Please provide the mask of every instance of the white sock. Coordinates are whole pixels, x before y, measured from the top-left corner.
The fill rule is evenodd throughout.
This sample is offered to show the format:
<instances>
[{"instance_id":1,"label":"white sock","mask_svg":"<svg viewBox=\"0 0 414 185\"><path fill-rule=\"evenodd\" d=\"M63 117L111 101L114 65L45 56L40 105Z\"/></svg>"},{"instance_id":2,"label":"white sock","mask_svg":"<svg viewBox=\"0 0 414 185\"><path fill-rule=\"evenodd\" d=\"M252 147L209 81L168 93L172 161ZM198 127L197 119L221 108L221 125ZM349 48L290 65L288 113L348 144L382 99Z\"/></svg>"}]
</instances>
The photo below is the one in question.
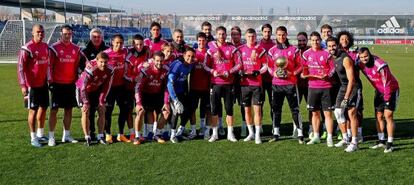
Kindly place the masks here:
<instances>
[{"instance_id":1,"label":"white sock","mask_svg":"<svg viewBox=\"0 0 414 185\"><path fill-rule=\"evenodd\" d=\"M320 134L315 132L314 135L313 139L314 138L318 138L319 140Z\"/></svg>"},{"instance_id":2,"label":"white sock","mask_svg":"<svg viewBox=\"0 0 414 185\"><path fill-rule=\"evenodd\" d=\"M171 129L171 136L169 137L174 138L176 135L176 130L175 129Z\"/></svg>"},{"instance_id":3,"label":"white sock","mask_svg":"<svg viewBox=\"0 0 414 185\"><path fill-rule=\"evenodd\" d=\"M303 135L303 130L298 128L297 130L299 138L300 137L304 136Z\"/></svg>"},{"instance_id":4,"label":"white sock","mask_svg":"<svg viewBox=\"0 0 414 185\"><path fill-rule=\"evenodd\" d=\"M260 138L260 130L261 126L260 125L256 125L255 128L255 138Z\"/></svg>"},{"instance_id":5,"label":"white sock","mask_svg":"<svg viewBox=\"0 0 414 185\"><path fill-rule=\"evenodd\" d=\"M153 125L154 126L153 124L148 124L147 129L148 127L148 132L152 132L153 134L153 127L154 129Z\"/></svg>"},{"instance_id":6,"label":"white sock","mask_svg":"<svg viewBox=\"0 0 414 185\"><path fill-rule=\"evenodd\" d=\"M206 126L206 119L204 118L200 118L200 128L205 128Z\"/></svg>"},{"instance_id":7,"label":"white sock","mask_svg":"<svg viewBox=\"0 0 414 185\"><path fill-rule=\"evenodd\" d=\"M273 135L277 135L280 136L280 128L278 127L274 127L273 130Z\"/></svg>"},{"instance_id":8,"label":"white sock","mask_svg":"<svg viewBox=\"0 0 414 185\"><path fill-rule=\"evenodd\" d=\"M156 133L158 125L158 123L156 120L153 124L153 130L152 130L154 134Z\"/></svg>"},{"instance_id":9,"label":"white sock","mask_svg":"<svg viewBox=\"0 0 414 185\"><path fill-rule=\"evenodd\" d=\"M192 133L196 133L196 125L191 125L191 131Z\"/></svg>"},{"instance_id":10,"label":"white sock","mask_svg":"<svg viewBox=\"0 0 414 185\"><path fill-rule=\"evenodd\" d=\"M31 140L33 141L36 137L36 132L30 132Z\"/></svg>"},{"instance_id":11,"label":"white sock","mask_svg":"<svg viewBox=\"0 0 414 185\"><path fill-rule=\"evenodd\" d=\"M129 129L130 134L131 136L134 132L134 129L132 127L131 129Z\"/></svg>"},{"instance_id":12,"label":"white sock","mask_svg":"<svg viewBox=\"0 0 414 185\"><path fill-rule=\"evenodd\" d=\"M381 140L385 140L385 138L384 133L378 133L378 139Z\"/></svg>"},{"instance_id":13,"label":"white sock","mask_svg":"<svg viewBox=\"0 0 414 185\"><path fill-rule=\"evenodd\" d=\"M388 141L386 142L392 143L393 141L393 137L388 137Z\"/></svg>"},{"instance_id":14,"label":"white sock","mask_svg":"<svg viewBox=\"0 0 414 185\"><path fill-rule=\"evenodd\" d=\"M49 138L54 138L54 131L49 131Z\"/></svg>"},{"instance_id":15,"label":"white sock","mask_svg":"<svg viewBox=\"0 0 414 185\"><path fill-rule=\"evenodd\" d=\"M234 136L233 131L233 126L228 126L227 128L228 130L228 134L227 132L228 136Z\"/></svg>"},{"instance_id":16,"label":"white sock","mask_svg":"<svg viewBox=\"0 0 414 185\"><path fill-rule=\"evenodd\" d=\"M332 140L332 134L328 133L327 136L327 140Z\"/></svg>"},{"instance_id":17,"label":"white sock","mask_svg":"<svg viewBox=\"0 0 414 185\"><path fill-rule=\"evenodd\" d=\"M249 133L248 135L251 136L255 135L254 134L253 125L247 125L247 126Z\"/></svg>"},{"instance_id":18,"label":"white sock","mask_svg":"<svg viewBox=\"0 0 414 185\"><path fill-rule=\"evenodd\" d=\"M70 134L70 130L64 130L63 137L69 136Z\"/></svg>"},{"instance_id":19,"label":"white sock","mask_svg":"<svg viewBox=\"0 0 414 185\"><path fill-rule=\"evenodd\" d=\"M218 134L218 127L216 126L217 127L212 127L213 132L213 136L216 136L217 138Z\"/></svg>"},{"instance_id":20,"label":"white sock","mask_svg":"<svg viewBox=\"0 0 414 185\"><path fill-rule=\"evenodd\" d=\"M358 137L352 137L352 139L351 143L356 144L358 143L357 138Z\"/></svg>"},{"instance_id":21,"label":"white sock","mask_svg":"<svg viewBox=\"0 0 414 185\"><path fill-rule=\"evenodd\" d=\"M38 128L37 131L37 137L39 137L39 138L44 136L44 128Z\"/></svg>"},{"instance_id":22,"label":"white sock","mask_svg":"<svg viewBox=\"0 0 414 185\"><path fill-rule=\"evenodd\" d=\"M86 135L85 138L85 140L87 140L91 138L90 135Z\"/></svg>"}]
</instances>

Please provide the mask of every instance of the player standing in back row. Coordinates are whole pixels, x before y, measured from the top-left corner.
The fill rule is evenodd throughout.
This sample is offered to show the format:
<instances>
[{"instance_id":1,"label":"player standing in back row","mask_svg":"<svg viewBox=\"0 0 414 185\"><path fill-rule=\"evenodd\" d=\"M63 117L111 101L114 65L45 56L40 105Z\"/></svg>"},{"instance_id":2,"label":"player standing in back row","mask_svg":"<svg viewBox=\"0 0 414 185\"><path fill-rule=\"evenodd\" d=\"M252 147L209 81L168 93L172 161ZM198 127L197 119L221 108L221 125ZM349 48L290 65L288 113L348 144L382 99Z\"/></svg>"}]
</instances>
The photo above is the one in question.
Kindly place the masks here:
<instances>
[{"instance_id":1,"label":"player standing in back row","mask_svg":"<svg viewBox=\"0 0 414 185\"><path fill-rule=\"evenodd\" d=\"M80 48L72 42L72 27L65 25L61 27L61 39L50 47L51 51L50 74L51 72L50 87L52 103L49 120L49 146L55 146L54 131L57 120L58 108L64 108L64 119L63 117L64 130L62 142L66 142L77 143L78 141L73 139L70 133L70 130L72 118L72 109L77 106L76 93L76 88L75 83L78 78L79 63L81 55Z\"/></svg>"},{"instance_id":2,"label":"player standing in back row","mask_svg":"<svg viewBox=\"0 0 414 185\"><path fill-rule=\"evenodd\" d=\"M38 126L38 132L44 129L45 120L47 107L49 106L49 97L47 81L49 60L49 56L48 45L42 41L45 35L43 25L35 24L32 28L32 40L25 44L21 49L19 55L17 68L17 72L20 88L25 100L25 106L28 110L28 123L31 139L31 145L35 147L40 147L42 146L39 141L39 137L36 136L36 122Z\"/></svg>"}]
</instances>

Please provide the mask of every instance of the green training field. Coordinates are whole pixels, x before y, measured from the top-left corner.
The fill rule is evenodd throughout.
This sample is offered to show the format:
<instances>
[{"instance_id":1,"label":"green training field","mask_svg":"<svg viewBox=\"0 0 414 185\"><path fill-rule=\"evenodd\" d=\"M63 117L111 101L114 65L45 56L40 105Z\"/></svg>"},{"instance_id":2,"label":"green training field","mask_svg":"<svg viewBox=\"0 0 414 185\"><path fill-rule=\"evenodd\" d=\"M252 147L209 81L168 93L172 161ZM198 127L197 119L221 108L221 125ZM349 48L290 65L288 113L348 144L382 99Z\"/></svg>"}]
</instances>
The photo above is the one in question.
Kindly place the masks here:
<instances>
[{"instance_id":1,"label":"green training field","mask_svg":"<svg viewBox=\"0 0 414 185\"><path fill-rule=\"evenodd\" d=\"M414 180L414 115L412 110L414 99L414 82L411 78L414 61L414 48L402 46L375 46L372 51L388 61L392 71L400 82L400 103L395 115L396 127L395 152L385 155L382 150L373 150L368 148L375 143L375 123L373 109L373 89L363 76L365 108L364 133L366 142L361 145L359 151L349 154L344 152L342 148L327 148L326 143L313 146L299 145L297 141L289 137L292 133L292 123L287 104L284 108L282 134L283 140L276 143L266 143L267 138L262 145L257 145L252 142L243 142L231 143L223 139L215 143L209 143L203 140L185 141L178 144L168 144L146 143L137 147L129 143L116 143L109 146L94 145L86 149L82 142L75 144L59 144L55 147L35 148L31 146L27 124L27 111L22 107L23 101L17 82L15 64L0 64L0 184L193 184L357 184L412 184ZM75 109L72 124L73 136L81 140L83 136L80 125L80 111ZM263 124L266 137L270 135L271 125L268 105L266 101ZM57 141L62 136L62 115L60 111L56 137ZM235 115L237 126L241 123L239 108L235 106ZM302 115L306 123L305 132L308 128L307 115L302 101ZM117 116L113 116L113 132L117 133ZM235 135L239 135L238 127Z\"/></svg>"}]
</instances>

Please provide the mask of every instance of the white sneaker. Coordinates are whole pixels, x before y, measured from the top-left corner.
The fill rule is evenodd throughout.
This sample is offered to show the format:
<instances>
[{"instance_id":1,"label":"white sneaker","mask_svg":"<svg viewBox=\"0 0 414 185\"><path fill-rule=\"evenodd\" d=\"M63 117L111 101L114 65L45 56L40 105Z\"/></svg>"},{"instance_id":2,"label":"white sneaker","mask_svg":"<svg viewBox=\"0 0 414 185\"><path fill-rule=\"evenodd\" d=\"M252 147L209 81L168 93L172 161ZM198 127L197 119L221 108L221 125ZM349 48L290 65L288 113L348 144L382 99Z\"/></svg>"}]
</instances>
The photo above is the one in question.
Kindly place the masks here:
<instances>
[{"instance_id":1,"label":"white sneaker","mask_svg":"<svg viewBox=\"0 0 414 185\"><path fill-rule=\"evenodd\" d=\"M249 135L242 141L246 142L250 141L254 139L254 135Z\"/></svg>"},{"instance_id":2,"label":"white sneaker","mask_svg":"<svg viewBox=\"0 0 414 185\"><path fill-rule=\"evenodd\" d=\"M177 138L178 137L171 137L170 139L171 143L175 143L174 144L179 142Z\"/></svg>"},{"instance_id":3,"label":"white sneaker","mask_svg":"<svg viewBox=\"0 0 414 185\"><path fill-rule=\"evenodd\" d=\"M352 143L349 145L348 146L344 151L350 153L355 152L358 148L357 144Z\"/></svg>"},{"instance_id":4,"label":"white sneaker","mask_svg":"<svg viewBox=\"0 0 414 185\"><path fill-rule=\"evenodd\" d=\"M216 142L214 141L218 140L218 136L216 135L212 135L208 141L209 142Z\"/></svg>"},{"instance_id":5,"label":"white sneaker","mask_svg":"<svg viewBox=\"0 0 414 185\"><path fill-rule=\"evenodd\" d=\"M185 127L180 126L177 130L176 136L181 136L183 133L185 129Z\"/></svg>"},{"instance_id":6,"label":"white sneaker","mask_svg":"<svg viewBox=\"0 0 414 185\"><path fill-rule=\"evenodd\" d=\"M307 145L319 144L321 141L320 142L320 138L317 137L313 137L308 143L307 141Z\"/></svg>"},{"instance_id":7,"label":"white sneaker","mask_svg":"<svg viewBox=\"0 0 414 185\"><path fill-rule=\"evenodd\" d=\"M347 142L344 140L339 141L337 144L336 144L333 146L340 148L338 147L343 147L347 145Z\"/></svg>"},{"instance_id":8,"label":"white sneaker","mask_svg":"<svg viewBox=\"0 0 414 185\"><path fill-rule=\"evenodd\" d=\"M73 139L71 135L66 135L68 136L62 137L62 141L63 143L67 142L72 143L78 143L78 141L74 139Z\"/></svg>"},{"instance_id":9,"label":"white sneaker","mask_svg":"<svg viewBox=\"0 0 414 185\"><path fill-rule=\"evenodd\" d=\"M311 131L309 134L309 137L308 137L311 141L314 135L313 131L312 133Z\"/></svg>"},{"instance_id":10,"label":"white sneaker","mask_svg":"<svg viewBox=\"0 0 414 185\"><path fill-rule=\"evenodd\" d=\"M387 142L385 149L384 148L384 153L389 153L393 152L394 148L392 143Z\"/></svg>"},{"instance_id":11,"label":"white sneaker","mask_svg":"<svg viewBox=\"0 0 414 185\"><path fill-rule=\"evenodd\" d=\"M330 147L334 147L333 139L327 139L327 146Z\"/></svg>"},{"instance_id":12,"label":"white sneaker","mask_svg":"<svg viewBox=\"0 0 414 185\"><path fill-rule=\"evenodd\" d=\"M48 142L48 146L52 146L50 147L56 146L56 142L54 137L50 137Z\"/></svg>"},{"instance_id":13,"label":"white sneaker","mask_svg":"<svg viewBox=\"0 0 414 185\"><path fill-rule=\"evenodd\" d=\"M376 145L375 145L369 148L373 149L384 148L385 148L386 145L384 143L377 141Z\"/></svg>"},{"instance_id":14,"label":"white sneaker","mask_svg":"<svg viewBox=\"0 0 414 185\"><path fill-rule=\"evenodd\" d=\"M235 134L230 134L226 137L228 138L226 139L232 142L237 142L237 140L234 135Z\"/></svg>"},{"instance_id":15,"label":"white sneaker","mask_svg":"<svg viewBox=\"0 0 414 185\"><path fill-rule=\"evenodd\" d=\"M261 138L260 137L256 137L255 140L255 144L262 144Z\"/></svg>"}]
</instances>

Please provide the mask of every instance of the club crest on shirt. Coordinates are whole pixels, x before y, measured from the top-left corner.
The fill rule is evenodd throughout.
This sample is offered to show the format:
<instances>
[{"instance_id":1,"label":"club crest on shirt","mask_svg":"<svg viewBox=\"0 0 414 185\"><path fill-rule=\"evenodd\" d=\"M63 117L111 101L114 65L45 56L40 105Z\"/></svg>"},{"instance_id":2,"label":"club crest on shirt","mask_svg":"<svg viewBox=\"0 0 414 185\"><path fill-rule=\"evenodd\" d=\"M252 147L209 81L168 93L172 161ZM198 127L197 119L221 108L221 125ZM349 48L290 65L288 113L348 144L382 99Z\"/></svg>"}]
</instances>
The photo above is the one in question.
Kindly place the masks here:
<instances>
[{"instance_id":1,"label":"club crest on shirt","mask_svg":"<svg viewBox=\"0 0 414 185\"><path fill-rule=\"evenodd\" d=\"M58 52L62 55L65 53L63 52L65 51L61 50Z\"/></svg>"},{"instance_id":2,"label":"club crest on shirt","mask_svg":"<svg viewBox=\"0 0 414 185\"><path fill-rule=\"evenodd\" d=\"M76 53L76 52L73 48L72 53L74 56Z\"/></svg>"},{"instance_id":3,"label":"club crest on shirt","mask_svg":"<svg viewBox=\"0 0 414 185\"><path fill-rule=\"evenodd\" d=\"M38 51L37 51L34 52L37 57L39 53Z\"/></svg>"},{"instance_id":4,"label":"club crest on shirt","mask_svg":"<svg viewBox=\"0 0 414 185\"><path fill-rule=\"evenodd\" d=\"M323 61L324 59L324 57L322 55L320 58L320 61Z\"/></svg>"}]
</instances>

